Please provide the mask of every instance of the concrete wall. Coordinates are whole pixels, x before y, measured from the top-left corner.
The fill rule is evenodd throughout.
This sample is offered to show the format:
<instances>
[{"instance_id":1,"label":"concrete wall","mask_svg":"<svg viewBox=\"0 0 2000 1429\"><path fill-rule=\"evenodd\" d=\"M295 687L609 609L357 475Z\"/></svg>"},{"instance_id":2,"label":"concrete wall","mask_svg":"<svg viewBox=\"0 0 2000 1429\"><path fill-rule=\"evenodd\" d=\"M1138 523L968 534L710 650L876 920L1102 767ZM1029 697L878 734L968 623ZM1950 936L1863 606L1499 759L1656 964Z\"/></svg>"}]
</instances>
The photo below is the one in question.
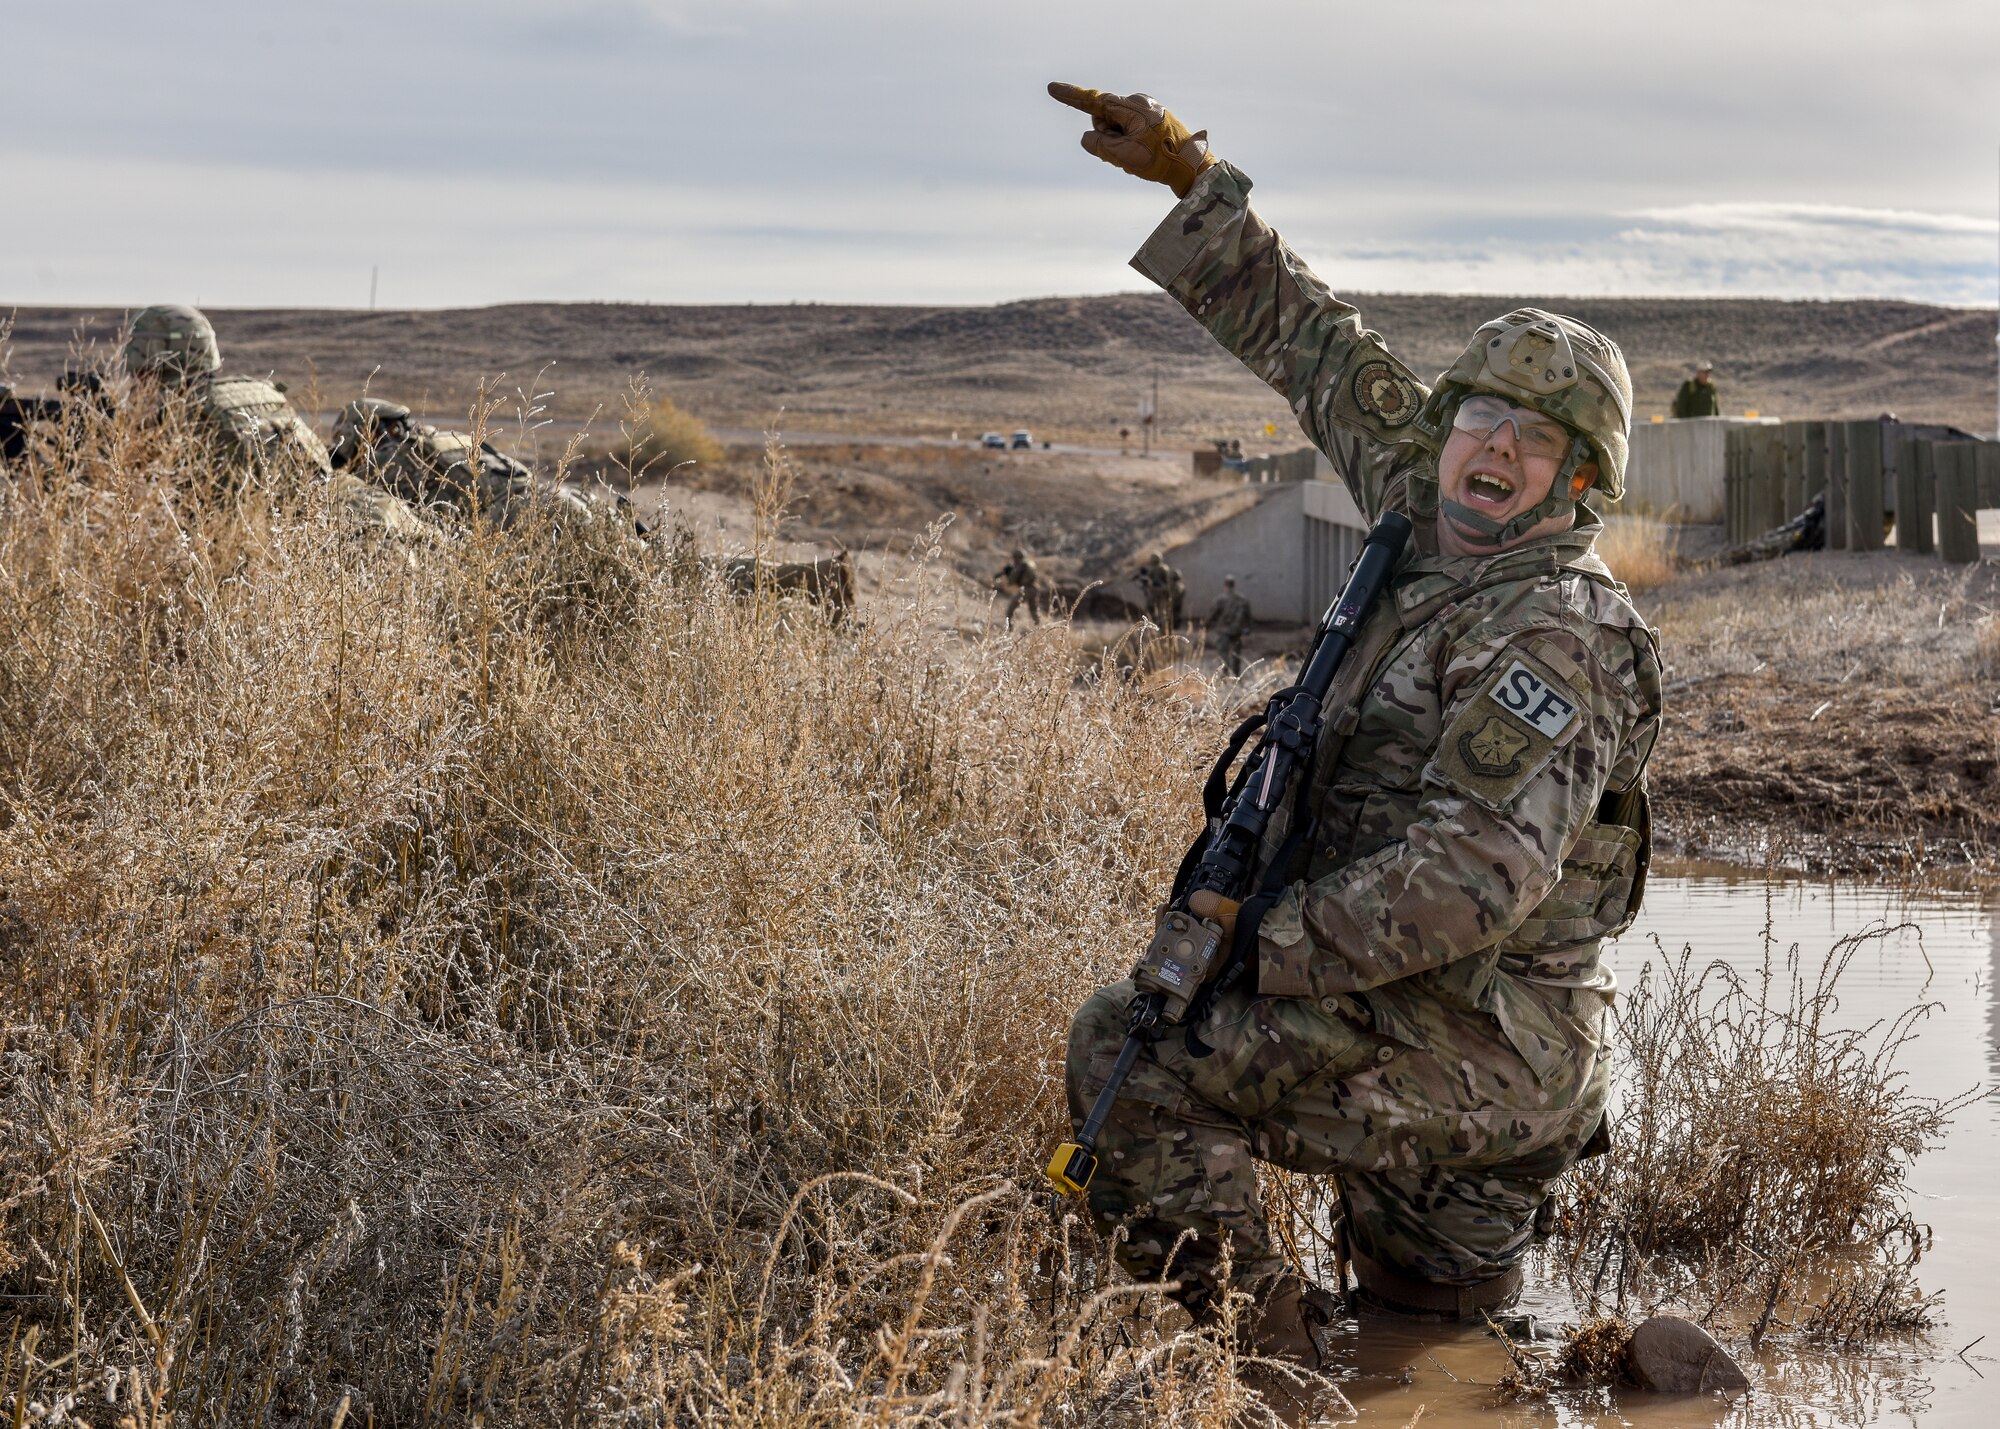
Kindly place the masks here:
<instances>
[{"instance_id":1,"label":"concrete wall","mask_svg":"<svg viewBox=\"0 0 2000 1429\"><path fill-rule=\"evenodd\" d=\"M1343 485L1319 480L1273 483L1262 501L1169 552L1166 558L1181 571L1186 589L1184 610L1191 619L1201 619L1221 592L1223 577L1232 574L1258 620L1299 622L1316 621L1344 581L1346 568L1358 551L1367 527Z\"/></svg>"},{"instance_id":2,"label":"concrete wall","mask_svg":"<svg viewBox=\"0 0 2000 1429\"><path fill-rule=\"evenodd\" d=\"M1624 514L1664 516L1683 522L1706 523L1725 520L1725 433L1734 426L1774 424L1776 420L1717 417L1642 423L1633 429L1625 499L1613 509Z\"/></svg>"}]
</instances>

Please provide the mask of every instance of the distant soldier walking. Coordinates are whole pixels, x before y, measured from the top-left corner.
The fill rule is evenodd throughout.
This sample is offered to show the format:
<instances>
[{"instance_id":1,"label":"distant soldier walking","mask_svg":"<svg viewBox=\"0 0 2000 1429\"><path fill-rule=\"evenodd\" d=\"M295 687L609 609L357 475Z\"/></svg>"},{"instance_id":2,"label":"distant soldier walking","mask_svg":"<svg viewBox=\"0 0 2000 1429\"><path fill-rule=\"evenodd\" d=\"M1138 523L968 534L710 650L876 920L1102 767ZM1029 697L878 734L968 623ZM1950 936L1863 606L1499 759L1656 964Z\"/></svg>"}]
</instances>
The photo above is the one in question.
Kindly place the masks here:
<instances>
[{"instance_id":1,"label":"distant soldier walking","mask_svg":"<svg viewBox=\"0 0 2000 1429\"><path fill-rule=\"evenodd\" d=\"M1223 583L1223 592L1212 605L1207 618L1207 628L1216 653L1223 661L1228 673L1233 677L1242 674L1242 642L1253 622L1250 604L1237 590L1234 576L1226 576Z\"/></svg>"},{"instance_id":2,"label":"distant soldier walking","mask_svg":"<svg viewBox=\"0 0 2000 1429\"><path fill-rule=\"evenodd\" d=\"M1148 616L1164 634L1171 635L1177 628L1185 589L1183 579L1178 570L1165 562L1161 553L1153 551L1134 577L1145 593Z\"/></svg>"},{"instance_id":3,"label":"distant soldier walking","mask_svg":"<svg viewBox=\"0 0 2000 1429\"><path fill-rule=\"evenodd\" d=\"M1014 614L1024 603L1033 622L1039 625L1041 601L1038 570L1035 563L1022 548L1016 548L1011 552L1010 561L996 576L994 582L996 588L1009 596L1004 615L1006 627L1011 629Z\"/></svg>"},{"instance_id":4,"label":"distant soldier walking","mask_svg":"<svg viewBox=\"0 0 2000 1429\"><path fill-rule=\"evenodd\" d=\"M1712 365L1705 361L1697 363L1692 375L1681 384L1673 403L1672 414L1674 418L1681 419L1720 416L1719 393L1712 380Z\"/></svg>"}]
</instances>

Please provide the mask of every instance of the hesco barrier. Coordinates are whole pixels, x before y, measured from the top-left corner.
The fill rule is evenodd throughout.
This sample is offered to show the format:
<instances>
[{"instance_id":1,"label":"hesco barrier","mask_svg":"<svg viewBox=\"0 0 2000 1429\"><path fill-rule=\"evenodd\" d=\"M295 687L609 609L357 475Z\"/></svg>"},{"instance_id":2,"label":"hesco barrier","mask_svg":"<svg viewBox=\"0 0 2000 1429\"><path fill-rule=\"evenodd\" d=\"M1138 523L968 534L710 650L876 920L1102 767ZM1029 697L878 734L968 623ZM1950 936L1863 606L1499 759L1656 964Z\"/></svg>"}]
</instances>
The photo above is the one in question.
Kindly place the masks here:
<instances>
[{"instance_id":1,"label":"hesco barrier","mask_svg":"<svg viewBox=\"0 0 2000 1429\"><path fill-rule=\"evenodd\" d=\"M1946 562L1967 563L1979 560L1977 512L2000 507L2000 442L1977 439L1951 428L1881 418L1846 421L1792 421L1729 428L1724 435L1724 524L1730 545L1746 542L1800 514L1822 492L1827 496L1827 547L1863 551L1883 548L1893 530L1896 548L1919 553L1935 550Z\"/></svg>"}]
</instances>

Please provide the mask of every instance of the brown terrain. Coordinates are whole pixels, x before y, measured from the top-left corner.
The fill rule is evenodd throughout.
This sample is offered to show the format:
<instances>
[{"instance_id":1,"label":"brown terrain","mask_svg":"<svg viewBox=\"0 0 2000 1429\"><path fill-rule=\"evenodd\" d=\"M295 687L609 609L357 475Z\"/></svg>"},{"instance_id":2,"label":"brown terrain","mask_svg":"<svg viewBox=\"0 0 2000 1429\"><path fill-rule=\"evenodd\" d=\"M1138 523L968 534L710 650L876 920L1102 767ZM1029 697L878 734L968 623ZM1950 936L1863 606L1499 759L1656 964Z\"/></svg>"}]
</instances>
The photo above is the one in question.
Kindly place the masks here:
<instances>
[{"instance_id":1,"label":"brown terrain","mask_svg":"<svg viewBox=\"0 0 2000 1429\"><path fill-rule=\"evenodd\" d=\"M470 406L482 380L498 393L503 434L525 404L557 419L544 431L511 432L524 455L548 461L574 427L595 417L591 464L604 461L627 387L639 375L720 429L792 431L787 535L802 548L841 545L856 552L865 588L885 589L906 553L934 544L959 581L956 621L969 634L998 624L987 583L1013 544L1031 548L1064 603L1078 601L1080 652L1117 641L1137 592L1125 577L1146 549L1172 546L1256 499L1241 485L1192 477L1184 452L1208 435L1242 435L1252 451L1299 444L1284 408L1164 297L1031 300L987 308L527 305L454 312L219 311L213 314L231 368L276 373L323 412L365 387L451 421ZM1669 663L1669 720L1653 765L1658 827L1669 847L1825 869L2000 868L2000 561L1949 569L1933 558L1832 553L1722 570L1695 558L1716 535L1691 527L1659 536L1678 550L1637 597L1663 631ZM1847 417L1883 411L1985 431L1993 424L1993 313L1904 303L1544 298L1614 333L1634 362L1641 416L1665 408L1690 356L1716 361L1727 409ZM1441 369L1466 331L1517 299L1381 296L1359 300L1363 311L1420 372ZM722 546L741 542L752 526L748 494L758 451L738 435L725 462L643 492L641 505L686 516ZM15 313L3 370L30 392L60 372L78 338L108 344L121 314L29 308ZM1167 455L1118 455L1118 431L1157 371ZM1021 427L1085 449L992 454L934 439ZM1304 631L1269 627L1253 636L1250 654L1277 662L1302 645Z\"/></svg>"},{"instance_id":2,"label":"brown terrain","mask_svg":"<svg viewBox=\"0 0 2000 1429\"><path fill-rule=\"evenodd\" d=\"M442 417L464 413L483 379L503 394L553 392L550 413L572 421L619 408L621 395L639 374L715 426L937 436L1030 426L1041 436L1103 442L1136 421L1136 405L1158 375L1162 439L1185 444L1213 435L1252 435L1270 420L1286 444L1293 436L1285 405L1236 365L1170 300L1158 293L1028 300L987 307L533 304L437 311L214 310L226 360L238 371L272 371L301 391L316 382L322 405L334 406L366 387ZM1634 369L1640 416L1663 411L1692 360L1714 361L1726 411L1826 417L1896 414L1988 432L1994 420L1994 312L1902 302L1358 295L1353 301L1419 375L1440 371L1479 322L1521 302L1560 307L1597 325L1621 343ZM79 331L104 344L124 317L115 310L25 308L14 311L9 366L22 388L33 391L59 372Z\"/></svg>"}]
</instances>

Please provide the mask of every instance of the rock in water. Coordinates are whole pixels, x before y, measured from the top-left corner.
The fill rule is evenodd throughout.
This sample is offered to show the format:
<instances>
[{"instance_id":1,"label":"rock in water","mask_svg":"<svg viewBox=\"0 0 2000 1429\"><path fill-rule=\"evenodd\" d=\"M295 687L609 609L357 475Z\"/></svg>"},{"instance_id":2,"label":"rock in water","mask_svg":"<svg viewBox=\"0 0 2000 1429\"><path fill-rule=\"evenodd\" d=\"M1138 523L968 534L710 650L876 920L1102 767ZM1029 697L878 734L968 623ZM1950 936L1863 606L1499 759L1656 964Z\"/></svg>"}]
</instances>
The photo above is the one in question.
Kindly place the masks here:
<instances>
[{"instance_id":1,"label":"rock in water","mask_svg":"<svg viewBox=\"0 0 2000 1429\"><path fill-rule=\"evenodd\" d=\"M1643 1388L1665 1393L1697 1393L1711 1390L1742 1391L1751 1387L1742 1370L1713 1337L1692 1322L1673 1316L1654 1316L1634 1330L1625 1351L1625 1368L1631 1379Z\"/></svg>"}]
</instances>

